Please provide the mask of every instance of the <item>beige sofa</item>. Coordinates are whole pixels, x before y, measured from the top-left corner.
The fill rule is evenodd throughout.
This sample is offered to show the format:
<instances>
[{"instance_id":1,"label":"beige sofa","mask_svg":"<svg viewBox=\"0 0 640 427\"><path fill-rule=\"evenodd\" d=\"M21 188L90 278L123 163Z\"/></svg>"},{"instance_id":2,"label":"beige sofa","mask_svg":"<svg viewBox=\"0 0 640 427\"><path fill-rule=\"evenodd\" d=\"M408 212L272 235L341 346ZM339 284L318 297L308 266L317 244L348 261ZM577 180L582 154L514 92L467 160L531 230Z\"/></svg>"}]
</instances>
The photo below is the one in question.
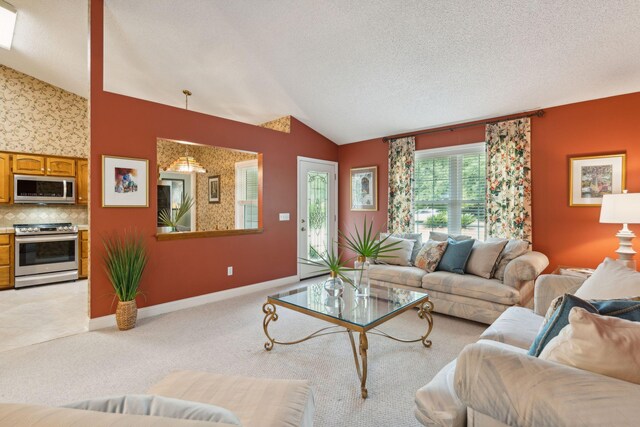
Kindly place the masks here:
<instances>
[{"instance_id":1,"label":"beige sofa","mask_svg":"<svg viewBox=\"0 0 640 427\"><path fill-rule=\"evenodd\" d=\"M415 394L415 416L425 426L451 427L564 426L636 426L640 417L640 385L529 356L527 352L538 332L551 301L559 295L575 292L585 279L556 275L542 275L535 284L535 310L519 307L508 308L480 337L479 342L467 346L456 359L448 364L425 386Z\"/></svg>"},{"instance_id":2,"label":"beige sofa","mask_svg":"<svg viewBox=\"0 0 640 427\"><path fill-rule=\"evenodd\" d=\"M236 415L244 427L258 426L287 427L300 426L309 427L313 425L314 406L313 395L308 381L240 377L193 371L179 371L171 374L150 388L149 394L214 405L230 410ZM93 427L114 426L230 426L230 424L179 419L155 416L126 415L84 410L24 404L0 404L0 426L89 426Z\"/></svg>"},{"instance_id":3,"label":"beige sofa","mask_svg":"<svg viewBox=\"0 0 640 427\"><path fill-rule=\"evenodd\" d=\"M532 307L533 303L533 290L535 280L549 264L548 258L542 253L529 251L509 262L505 270L504 280L487 279L469 274L462 275L443 271L428 273L418 267L387 265L371 265L369 272L371 284L389 285L412 289L418 288L427 290L434 304L434 311L483 323L490 324L494 321L508 308L514 306Z\"/></svg>"}]
</instances>

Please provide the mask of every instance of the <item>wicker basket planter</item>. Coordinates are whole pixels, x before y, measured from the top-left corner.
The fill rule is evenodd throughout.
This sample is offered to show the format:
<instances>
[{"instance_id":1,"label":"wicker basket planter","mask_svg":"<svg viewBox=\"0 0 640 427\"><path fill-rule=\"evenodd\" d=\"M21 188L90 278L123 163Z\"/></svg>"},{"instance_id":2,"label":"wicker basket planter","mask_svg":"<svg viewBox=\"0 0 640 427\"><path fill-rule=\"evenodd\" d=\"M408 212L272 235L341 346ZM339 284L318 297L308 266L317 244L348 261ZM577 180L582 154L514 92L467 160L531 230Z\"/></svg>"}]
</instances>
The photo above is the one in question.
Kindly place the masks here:
<instances>
[{"instance_id":1,"label":"wicker basket planter","mask_svg":"<svg viewBox=\"0 0 640 427\"><path fill-rule=\"evenodd\" d=\"M130 301L118 301L116 312L116 322L119 330L128 330L134 328L136 323L137 317L137 306L135 300Z\"/></svg>"}]
</instances>

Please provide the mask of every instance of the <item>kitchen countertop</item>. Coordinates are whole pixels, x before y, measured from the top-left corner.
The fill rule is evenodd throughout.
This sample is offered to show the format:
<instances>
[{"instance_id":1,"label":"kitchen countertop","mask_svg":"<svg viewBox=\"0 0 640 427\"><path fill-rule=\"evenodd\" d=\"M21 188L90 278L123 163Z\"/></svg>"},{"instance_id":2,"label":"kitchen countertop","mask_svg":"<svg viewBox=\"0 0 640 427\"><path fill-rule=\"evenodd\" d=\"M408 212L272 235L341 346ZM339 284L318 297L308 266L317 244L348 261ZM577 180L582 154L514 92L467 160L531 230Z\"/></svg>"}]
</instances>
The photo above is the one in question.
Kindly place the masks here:
<instances>
[{"instance_id":1,"label":"kitchen countertop","mask_svg":"<svg viewBox=\"0 0 640 427\"><path fill-rule=\"evenodd\" d=\"M0 227L0 234L14 234L14 231L15 233L14 227ZM80 224L76 226L78 226L78 230L81 231L85 230L89 230L89 226L85 224L80 225Z\"/></svg>"}]
</instances>

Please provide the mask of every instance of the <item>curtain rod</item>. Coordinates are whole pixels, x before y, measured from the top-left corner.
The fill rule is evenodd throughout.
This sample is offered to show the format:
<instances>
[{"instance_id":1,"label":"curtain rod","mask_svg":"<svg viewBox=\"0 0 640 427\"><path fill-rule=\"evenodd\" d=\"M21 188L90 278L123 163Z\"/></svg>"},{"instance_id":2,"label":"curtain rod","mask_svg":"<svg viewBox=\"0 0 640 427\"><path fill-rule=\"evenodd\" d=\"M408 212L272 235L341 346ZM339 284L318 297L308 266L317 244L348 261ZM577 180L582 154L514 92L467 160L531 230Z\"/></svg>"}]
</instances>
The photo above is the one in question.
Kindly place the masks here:
<instances>
[{"instance_id":1,"label":"curtain rod","mask_svg":"<svg viewBox=\"0 0 640 427\"><path fill-rule=\"evenodd\" d=\"M408 137L447 131L453 131L457 129L472 127L480 125L494 124L503 121L536 116L537 117L543 117L546 112L542 109L525 113L512 115L502 116L495 118L464 123L457 125L436 128L410 133L412 132L382 137L383 142L389 142L389 140L404 137Z\"/></svg>"}]
</instances>

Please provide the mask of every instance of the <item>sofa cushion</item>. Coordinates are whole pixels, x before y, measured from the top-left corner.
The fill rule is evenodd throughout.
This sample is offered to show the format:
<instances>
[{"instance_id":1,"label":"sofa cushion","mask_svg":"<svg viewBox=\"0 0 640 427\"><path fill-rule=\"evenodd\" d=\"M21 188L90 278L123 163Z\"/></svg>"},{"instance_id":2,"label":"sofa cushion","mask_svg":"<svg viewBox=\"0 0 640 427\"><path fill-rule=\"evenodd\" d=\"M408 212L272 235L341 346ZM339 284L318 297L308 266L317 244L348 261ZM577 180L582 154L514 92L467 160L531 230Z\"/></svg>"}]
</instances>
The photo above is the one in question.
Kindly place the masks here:
<instances>
[{"instance_id":1,"label":"sofa cushion","mask_svg":"<svg viewBox=\"0 0 640 427\"><path fill-rule=\"evenodd\" d=\"M450 238L457 241L469 240L473 238L471 236L463 235L451 235L446 233L431 231L429 235L429 240L440 241L448 241L449 237Z\"/></svg>"},{"instance_id":2,"label":"sofa cushion","mask_svg":"<svg viewBox=\"0 0 640 427\"><path fill-rule=\"evenodd\" d=\"M169 375L149 389L148 393L180 399L217 405L231 410L245 426L312 426L314 406L312 392L308 380L294 380L245 377L194 371L178 371Z\"/></svg>"},{"instance_id":3,"label":"sofa cushion","mask_svg":"<svg viewBox=\"0 0 640 427\"><path fill-rule=\"evenodd\" d=\"M416 392L415 399L416 406L415 411L416 418L423 424L429 426L456 427L464 427L466 424L467 408L460 400L455 393L453 380L455 372L456 360L454 359L437 373L429 383L421 388Z\"/></svg>"},{"instance_id":4,"label":"sofa cushion","mask_svg":"<svg viewBox=\"0 0 640 427\"><path fill-rule=\"evenodd\" d=\"M474 240L457 241L452 239L448 239L448 244L437 268L440 271L445 271L460 274L464 274L464 270L470 255L474 242Z\"/></svg>"},{"instance_id":5,"label":"sofa cushion","mask_svg":"<svg viewBox=\"0 0 640 427\"><path fill-rule=\"evenodd\" d=\"M510 307L492 324L481 334L480 339L491 340L508 344L517 347L528 350L536 337L540 327L543 321L543 317L536 314L530 309L522 307Z\"/></svg>"},{"instance_id":6,"label":"sofa cushion","mask_svg":"<svg viewBox=\"0 0 640 427\"><path fill-rule=\"evenodd\" d=\"M422 233L395 233L390 236L404 239L413 241L414 243L412 250L410 261L411 265L415 265L415 261L416 257L422 246ZM386 233L380 233L380 240L385 239L390 234ZM390 243L387 240L384 244Z\"/></svg>"},{"instance_id":7,"label":"sofa cushion","mask_svg":"<svg viewBox=\"0 0 640 427\"><path fill-rule=\"evenodd\" d=\"M388 283L409 286L418 288L422 286L422 279L426 272L420 268L416 267L410 267L387 265L371 265L369 269L369 275L370 279Z\"/></svg>"},{"instance_id":8,"label":"sofa cushion","mask_svg":"<svg viewBox=\"0 0 640 427\"><path fill-rule=\"evenodd\" d=\"M465 270L466 273L471 274L488 279L491 277L498 259L508 240L500 240L502 241L490 242L485 242L475 241L470 254Z\"/></svg>"},{"instance_id":9,"label":"sofa cushion","mask_svg":"<svg viewBox=\"0 0 640 427\"><path fill-rule=\"evenodd\" d=\"M640 323L609 316L603 316L589 312L579 307L574 307L569 314L569 324L553 339L549 342L540 355L540 359L551 361L630 382L640 385L640 358L638 354L640 350Z\"/></svg>"},{"instance_id":10,"label":"sofa cushion","mask_svg":"<svg viewBox=\"0 0 640 427\"><path fill-rule=\"evenodd\" d=\"M125 395L90 399L63 405L66 408L112 413L135 415L155 416L178 419L206 421L220 422L232 425L241 425L240 421L230 410L213 405L159 396L147 395L133 395Z\"/></svg>"},{"instance_id":11,"label":"sofa cushion","mask_svg":"<svg viewBox=\"0 0 640 427\"><path fill-rule=\"evenodd\" d=\"M502 281L504 280L505 270L509 262L528 251L530 244L528 241L516 239L510 239L503 249L497 261L492 277ZM505 240L498 238L488 238L486 242L495 242Z\"/></svg>"},{"instance_id":12,"label":"sofa cushion","mask_svg":"<svg viewBox=\"0 0 640 427\"><path fill-rule=\"evenodd\" d=\"M448 242L446 241L442 242L429 240L421 248L415 260L415 266L424 270L428 273L435 271L446 249Z\"/></svg>"},{"instance_id":13,"label":"sofa cushion","mask_svg":"<svg viewBox=\"0 0 640 427\"><path fill-rule=\"evenodd\" d=\"M376 259L376 263L392 265L407 266L411 266L411 257L414 245L414 241L412 240L389 236L384 243L387 244L393 244L393 247Z\"/></svg>"},{"instance_id":14,"label":"sofa cushion","mask_svg":"<svg viewBox=\"0 0 640 427\"><path fill-rule=\"evenodd\" d=\"M627 320L640 321L640 301L632 300L621 300L589 301L583 300L571 294L565 294L560 305L551 316L546 324L541 328L532 345L529 351L529 355L538 357L546 345L559 334L561 330L569 324L569 315L572 308L579 307L593 313L622 318Z\"/></svg>"},{"instance_id":15,"label":"sofa cushion","mask_svg":"<svg viewBox=\"0 0 640 427\"><path fill-rule=\"evenodd\" d=\"M606 258L597 268L593 274L585 281L575 293L575 295L583 299L608 299L634 297L640 295L640 272L627 268L622 264L610 258Z\"/></svg>"},{"instance_id":16,"label":"sofa cushion","mask_svg":"<svg viewBox=\"0 0 640 427\"><path fill-rule=\"evenodd\" d=\"M520 299L520 294L517 290L494 279L486 279L472 275L461 275L453 273L440 271L424 275L422 279L422 287L429 290L434 290L446 293L465 296L478 299L502 304L511 305L517 304Z\"/></svg>"}]
</instances>

